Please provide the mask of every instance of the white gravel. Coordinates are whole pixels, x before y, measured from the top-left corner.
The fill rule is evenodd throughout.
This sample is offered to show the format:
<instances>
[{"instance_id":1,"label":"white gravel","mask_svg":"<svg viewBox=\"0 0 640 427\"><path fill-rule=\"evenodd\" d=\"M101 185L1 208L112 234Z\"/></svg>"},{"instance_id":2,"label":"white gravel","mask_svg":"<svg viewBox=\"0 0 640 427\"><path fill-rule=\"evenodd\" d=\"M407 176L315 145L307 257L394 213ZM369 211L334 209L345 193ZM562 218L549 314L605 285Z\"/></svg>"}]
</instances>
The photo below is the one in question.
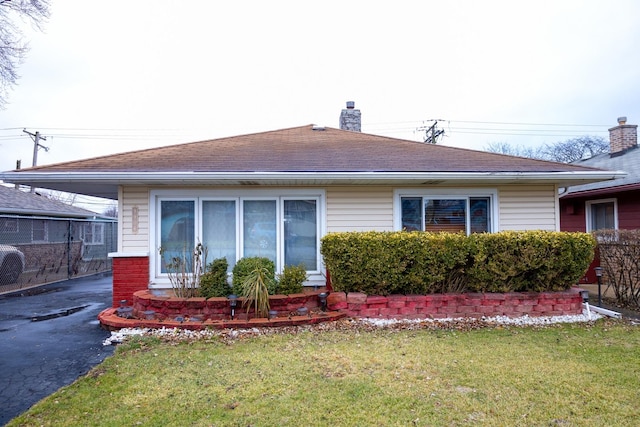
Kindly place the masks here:
<instances>
[{"instance_id":1,"label":"white gravel","mask_svg":"<svg viewBox=\"0 0 640 427\"><path fill-rule=\"evenodd\" d=\"M420 325L431 326L441 326L445 328L452 325L472 325L480 323L488 326L497 325L522 326L541 326L562 323L571 323L592 322L604 316L592 311L588 312L585 308L582 314L578 315L549 316L533 317L527 315L519 317L498 316L492 317L484 317L480 319L468 318L422 319L351 319L353 326L362 325L382 328L389 327L400 328ZM229 329L219 330L214 329L196 330L188 330L176 328L169 329L165 328L158 329L140 328L124 328L118 331L113 331L110 337L104 340L103 345L111 345L121 343L131 336L152 336L172 340L190 340L220 337L231 340L244 336L248 336L272 333L274 328ZM317 327L327 326L321 323Z\"/></svg>"},{"instance_id":2,"label":"white gravel","mask_svg":"<svg viewBox=\"0 0 640 427\"><path fill-rule=\"evenodd\" d=\"M577 315L547 316L533 317L526 315L519 317L498 316L492 317L482 317L480 320L489 325L537 326L542 325L547 325L559 323L576 323L593 321L603 317L603 316L592 311L588 314L585 308L583 314ZM410 320L408 319L362 319L360 321L372 323L377 326L385 326L400 323L409 323L413 322L418 323L440 323L455 322L455 323L476 321L478 319L466 318L425 319Z\"/></svg>"}]
</instances>

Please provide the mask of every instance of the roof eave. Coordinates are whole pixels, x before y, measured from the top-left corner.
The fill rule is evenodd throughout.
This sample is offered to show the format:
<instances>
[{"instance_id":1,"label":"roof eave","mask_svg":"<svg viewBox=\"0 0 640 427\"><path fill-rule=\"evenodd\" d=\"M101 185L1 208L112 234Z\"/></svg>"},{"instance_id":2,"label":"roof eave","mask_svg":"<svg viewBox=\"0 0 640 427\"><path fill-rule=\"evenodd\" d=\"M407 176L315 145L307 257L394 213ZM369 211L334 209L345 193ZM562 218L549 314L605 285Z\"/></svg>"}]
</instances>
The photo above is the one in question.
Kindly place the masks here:
<instances>
[{"instance_id":1,"label":"roof eave","mask_svg":"<svg viewBox=\"0 0 640 427\"><path fill-rule=\"evenodd\" d=\"M543 172L393 172L375 171L353 172L41 172L13 171L0 174L0 178L5 182L32 186L108 198L117 200L117 188L121 185L208 185L303 185L385 184L414 185L450 185L475 183L482 184L543 183L556 183L562 186L569 186L622 178L627 174L621 171L590 170L586 171Z\"/></svg>"},{"instance_id":2,"label":"roof eave","mask_svg":"<svg viewBox=\"0 0 640 427\"><path fill-rule=\"evenodd\" d=\"M564 199L580 198L602 196L611 195L631 191L636 191L640 190L640 182L636 183L626 184L615 186L609 186L577 191L571 191L571 189L566 193L561 196Z\"/></svg>"},{"instance_id":3,"label":"roof eave","mask_svg":"<svg viewBox=\"0 0 640 427\"><path fill-rule=\"evenodd\" d=\"M66 218L81 219L94 218L101 215L97 213L89 214L71 213L49 210L36 210L32 209L10 208L0 208L0 212L7 215L24 216L41 216L61 218Z\"/></svg>"}]
</instances>

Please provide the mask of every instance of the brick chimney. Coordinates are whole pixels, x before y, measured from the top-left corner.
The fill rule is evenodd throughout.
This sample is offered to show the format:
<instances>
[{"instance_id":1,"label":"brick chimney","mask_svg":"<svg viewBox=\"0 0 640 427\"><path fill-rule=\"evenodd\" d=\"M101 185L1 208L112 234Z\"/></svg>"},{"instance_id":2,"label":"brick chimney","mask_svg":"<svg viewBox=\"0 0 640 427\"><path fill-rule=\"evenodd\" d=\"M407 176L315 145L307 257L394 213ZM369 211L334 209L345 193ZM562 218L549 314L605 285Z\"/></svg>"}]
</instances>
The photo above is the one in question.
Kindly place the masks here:
<instances>
[{"instance_id":1,"label":"brick chimney","mask_svg":"<svg viewBox=\"0 0 640 427\"><path fill-rule=\"evenodd\" d=\"M341 110L340 121L340 129L352 131L361 132L361 113L359 109L355 109L355 101L348 101L346 104L346 109Z\"/></svg>"},{"instance_id":2,"label":"brick chimney","mask_svg":"<svg viewBox=\"0 0 640 427\"><path fill-rule=\"evenodd\" d=\"M626 150L637 146L637 125L626 125L627 117L619 117L617 120L619 125L609 129L610 143L610 154L613 155L617 153L620 153Z\"/></svg>"}]
</instances>

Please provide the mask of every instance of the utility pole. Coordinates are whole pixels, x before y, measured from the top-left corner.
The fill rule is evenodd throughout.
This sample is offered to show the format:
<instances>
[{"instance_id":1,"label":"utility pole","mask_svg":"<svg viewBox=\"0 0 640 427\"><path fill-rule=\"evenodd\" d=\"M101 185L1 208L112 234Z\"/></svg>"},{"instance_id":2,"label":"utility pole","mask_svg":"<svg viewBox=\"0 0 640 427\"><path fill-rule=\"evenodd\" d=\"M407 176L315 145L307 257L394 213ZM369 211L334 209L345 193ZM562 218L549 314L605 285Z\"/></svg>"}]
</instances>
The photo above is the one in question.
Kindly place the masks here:
<instances>
[{"instance_id":1,"label":"utility pole","mask_svg":"<svg viewBox=\"0 0 640 427\"><path fill-rule=\"evenodd\" d=\"M417 129L417 131L425 131L425 135L424 140L425 143L435 144L437 143L437 139L443 135L445 131L442 129L437 129L438 121L441 120L435 119L433 124L429 127L423 126Z\"/></svg>"},{"instance_id":2,"label":"utility pole","mask_svg":"<svg viewBox=\"0 0 640 427\"><path fill-rule=\"evenodd\" d=\"M33 159L32 163L32 167L37 166L37 158L39 149L41 148L48 152L49 148L41 144L40 145L40 140L46 141L46 137L42 136L39 131L32 133L23 128L23 132L27 134L31 137L34 142ZM35 193L35 187L31 187L31 193Z\"/></svg>"}]
</instances>

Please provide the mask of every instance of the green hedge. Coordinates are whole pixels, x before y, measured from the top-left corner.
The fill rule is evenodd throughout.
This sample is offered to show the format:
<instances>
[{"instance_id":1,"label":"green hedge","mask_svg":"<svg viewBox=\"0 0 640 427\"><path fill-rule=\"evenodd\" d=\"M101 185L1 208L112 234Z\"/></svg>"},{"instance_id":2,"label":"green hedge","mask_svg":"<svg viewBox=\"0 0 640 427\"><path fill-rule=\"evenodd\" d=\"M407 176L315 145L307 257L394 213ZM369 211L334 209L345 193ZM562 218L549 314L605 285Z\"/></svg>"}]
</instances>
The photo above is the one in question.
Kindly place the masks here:
<instances>
[{"instance_id":1,"label":"green hedge","mask_svg":"<svg viewBox=\"0 0 640 427\"><path fill-rule=\"evenodd\" d=\"M321 250L325 263L330 273L334 290L341 291L383 295L394 294L425 294L455 292L555 291L568 289L580 279L593 258L596 241L590 234L582 233L528 231L475 234L468 237L462 234L415 232L363 232L333 233L323 236Z\"/></svg>"}]
</instances>

